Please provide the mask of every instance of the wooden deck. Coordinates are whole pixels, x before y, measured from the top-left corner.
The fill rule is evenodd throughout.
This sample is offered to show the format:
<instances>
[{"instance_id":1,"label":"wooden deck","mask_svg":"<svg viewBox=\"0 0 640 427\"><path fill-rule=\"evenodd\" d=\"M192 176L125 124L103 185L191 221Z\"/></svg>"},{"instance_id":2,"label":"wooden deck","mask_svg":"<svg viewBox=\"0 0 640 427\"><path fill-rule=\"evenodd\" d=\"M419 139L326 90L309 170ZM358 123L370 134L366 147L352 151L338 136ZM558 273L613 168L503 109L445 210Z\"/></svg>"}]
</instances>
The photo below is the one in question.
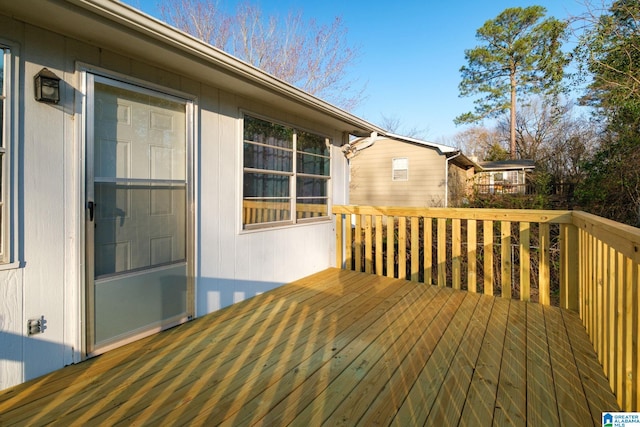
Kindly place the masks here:
<instances>
[{"instance_id":1,"label":"wooden deck","mask_svg":"<svg viewBox=\"0 0 640 427\"><path fill-rule=\"evenodd\" d=\"M147 425L323 425L492 425L601 425L601 412L619 409L578 316L557 308L336 269L330 269L220 311L0 393L0 425Z\"/></svg>"}]
</instances>

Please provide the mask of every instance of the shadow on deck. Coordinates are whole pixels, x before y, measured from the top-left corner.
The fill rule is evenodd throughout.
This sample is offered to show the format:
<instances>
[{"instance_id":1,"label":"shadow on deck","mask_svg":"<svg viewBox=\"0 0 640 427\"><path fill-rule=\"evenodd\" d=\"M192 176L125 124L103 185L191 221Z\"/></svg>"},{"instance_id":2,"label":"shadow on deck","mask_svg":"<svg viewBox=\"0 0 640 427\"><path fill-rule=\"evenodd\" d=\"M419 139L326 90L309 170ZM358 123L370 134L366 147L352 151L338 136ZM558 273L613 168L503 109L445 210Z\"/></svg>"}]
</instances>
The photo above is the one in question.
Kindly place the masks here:
<instances>
[{"instance_id":1,"label":"shadow on deck","mask_svg":"<svg viewBox=\"0 0 640 427\"><path fill-rule=\"evenodd\" d=\"M601 412L619 409L577 314L557 308L447 289L339 269L329 269L225 309L18 386L0 393L0 425L58 423L62 425L117 424L264 425L336 425L506 425L601 425Z\"/></svg>"}]
</instances>

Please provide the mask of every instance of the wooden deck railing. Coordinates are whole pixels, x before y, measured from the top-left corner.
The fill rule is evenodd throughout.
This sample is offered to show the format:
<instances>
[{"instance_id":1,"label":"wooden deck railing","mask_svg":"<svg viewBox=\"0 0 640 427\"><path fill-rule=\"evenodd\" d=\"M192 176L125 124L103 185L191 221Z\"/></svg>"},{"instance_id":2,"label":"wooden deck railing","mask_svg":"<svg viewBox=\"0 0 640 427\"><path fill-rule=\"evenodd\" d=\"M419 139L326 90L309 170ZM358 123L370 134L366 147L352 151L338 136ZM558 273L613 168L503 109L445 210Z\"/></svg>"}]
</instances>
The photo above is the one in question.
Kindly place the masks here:
<instances>
[{"instance_id":1,"label":"wooden deck railing","mask_svg":"<svg viewBox=\"0 0 640 427\"><path fill-rule=\"evenodd\" d=\"M555 304L579 313L621 407L628 411L638 411L640 407L640 350L638 340L639 314L638 310L640 262L640 230L582 212L561 211L334 206L333 212L336 216L336 263L343 268L488 294L545 304Z\"/></svg>"}]
</instances>

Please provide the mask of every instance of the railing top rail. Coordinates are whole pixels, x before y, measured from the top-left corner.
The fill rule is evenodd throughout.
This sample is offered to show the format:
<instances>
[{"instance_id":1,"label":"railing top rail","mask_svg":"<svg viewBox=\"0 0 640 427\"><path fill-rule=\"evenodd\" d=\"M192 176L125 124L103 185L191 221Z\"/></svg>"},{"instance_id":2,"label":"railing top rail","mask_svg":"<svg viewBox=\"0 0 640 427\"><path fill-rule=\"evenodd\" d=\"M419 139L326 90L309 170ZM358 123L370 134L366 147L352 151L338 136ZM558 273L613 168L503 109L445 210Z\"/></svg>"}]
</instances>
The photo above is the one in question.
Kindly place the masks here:
<instances>
[{"instance_id":1,"label":"railing top rail","mask_svg":"<svg viewBox=\"0 0 640 427\"><path fill-rule=\"evenodd\" d=\"M333 214L349 214L372 215L399 216L419 216L431 218L468 219L478 220L539 222L546 223L555 223L572 224L572 211L554 210L534 210L463 208L433 208L378 206L333 205Z\"/></svg>"}]
</instances>

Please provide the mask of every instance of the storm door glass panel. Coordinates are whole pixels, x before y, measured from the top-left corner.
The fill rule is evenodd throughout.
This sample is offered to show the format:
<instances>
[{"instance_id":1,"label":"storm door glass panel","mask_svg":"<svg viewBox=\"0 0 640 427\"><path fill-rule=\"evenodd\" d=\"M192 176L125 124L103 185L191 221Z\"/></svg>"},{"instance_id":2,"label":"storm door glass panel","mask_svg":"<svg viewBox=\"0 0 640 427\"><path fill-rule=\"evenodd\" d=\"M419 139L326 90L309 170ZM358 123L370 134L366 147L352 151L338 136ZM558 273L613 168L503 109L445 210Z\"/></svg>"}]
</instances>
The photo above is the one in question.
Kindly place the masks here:
<instances>
[{"instance_id":1,"label":"storm door glass panel","mask_svg":"<svg viewBox=\"0 0 640 427\"><path fill-rule=\"evenodd\" d=\"M96 82L94 88L93 188L95 203L94 249L94 336L96 348L162 327L186 316L187 266L186 236L187 186L186 161L186 104L150 92Z\"/></svg>"}]
</instances>

